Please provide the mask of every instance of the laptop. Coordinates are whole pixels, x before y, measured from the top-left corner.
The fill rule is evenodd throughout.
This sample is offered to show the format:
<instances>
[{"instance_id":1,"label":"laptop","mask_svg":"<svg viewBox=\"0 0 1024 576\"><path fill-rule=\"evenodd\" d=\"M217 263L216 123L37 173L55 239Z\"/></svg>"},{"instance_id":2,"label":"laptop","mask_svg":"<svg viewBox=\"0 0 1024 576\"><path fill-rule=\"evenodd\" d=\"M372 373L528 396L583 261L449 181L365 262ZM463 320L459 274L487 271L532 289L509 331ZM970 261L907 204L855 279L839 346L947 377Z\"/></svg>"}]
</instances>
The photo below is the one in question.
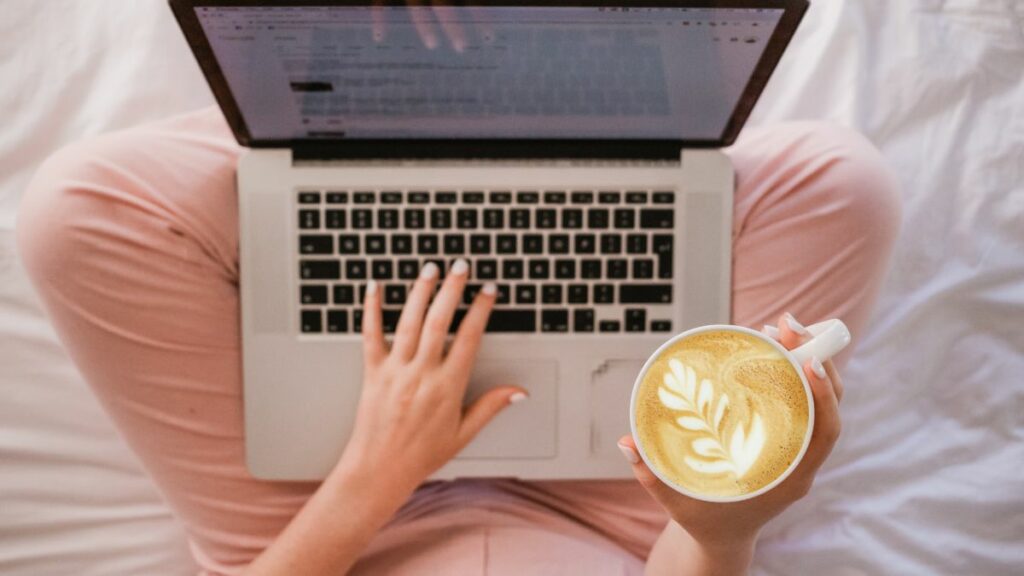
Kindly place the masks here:
<instances>
[{"instance_id":1,"label":"laptop","mask_svg":"<svg viewBox=\"0 0 1024 576\"><path fill-rule=\"evenodd\" d=\"M170 0L171 7L238 142L248 148L238 165L244 418L247 464L254 477L278 480L322 479L336 464L350 434L361 389L361 297L371 277L382 285L386 329L393 330L412 281L427 261L447 269L456 258L467 258L471 267L466 303L485 281L497 282L499 293L468 389L467 403L492 386L511 383L527 388L530 399L507 409L434 478L503 476L527 479L622 478L632 476L615 444L629 430L628 401L636 375L649 354L671 335L698 325L729 322L733 169L720 149L734 142L808 6L805 0L456 2L410 7L403 2L321 1Z\"/></svg>"}]
</instances>

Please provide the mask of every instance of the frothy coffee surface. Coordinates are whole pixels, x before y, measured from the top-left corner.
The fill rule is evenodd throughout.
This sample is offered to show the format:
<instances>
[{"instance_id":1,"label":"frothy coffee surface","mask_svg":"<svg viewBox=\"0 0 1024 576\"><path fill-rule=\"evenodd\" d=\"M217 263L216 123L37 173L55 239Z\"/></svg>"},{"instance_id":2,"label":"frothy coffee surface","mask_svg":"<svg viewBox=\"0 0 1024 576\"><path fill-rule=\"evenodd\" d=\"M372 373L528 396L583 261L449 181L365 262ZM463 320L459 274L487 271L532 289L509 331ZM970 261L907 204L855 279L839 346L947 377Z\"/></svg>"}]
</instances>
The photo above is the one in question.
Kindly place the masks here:
<instances>
[{"instance_id":1,"label":"frothy coffee surface","mask_svg":"<svg viewBox=\"0 0 1024 576\"><path fill-rule=\"evenodd\" d=\"M800 452L809 420L809 403L800 377L786 357L768 343L748 334L724 330L696 334L673 344L653 362L644 377L636 398L636 430L645 454L663 475L682 487L699 494L722 497L744 495L760 489L784 473Z\"/></svg>"}]
</instances>

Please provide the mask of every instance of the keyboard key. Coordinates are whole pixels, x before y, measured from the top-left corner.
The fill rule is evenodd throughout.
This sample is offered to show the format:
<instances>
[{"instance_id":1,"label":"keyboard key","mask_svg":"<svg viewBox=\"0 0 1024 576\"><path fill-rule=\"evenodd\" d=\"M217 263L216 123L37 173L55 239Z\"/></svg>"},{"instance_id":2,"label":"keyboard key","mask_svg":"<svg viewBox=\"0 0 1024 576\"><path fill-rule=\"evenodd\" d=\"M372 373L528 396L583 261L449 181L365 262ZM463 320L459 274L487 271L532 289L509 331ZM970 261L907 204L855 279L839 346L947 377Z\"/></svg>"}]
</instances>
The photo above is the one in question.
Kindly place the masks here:
<instances>
[{"instance_id":1,"label":"keyboard key","mask_svg":"<svg viewBox=\"0 0 1024 576\"><path fill-rule=\"evenodd\" d=\"M399 210L391 208L387 209L381 209L377 211L378 228L387 230L396 229L399 227Z\"/></svg>"},{"instance_id":2,"label":"keyboard key","mask_svg":"<svg viewBox=\"0 0 1024 576\"><path fill-rule=\"evenodd\" d=\"M362 310L353 310L352 316L352 320L353 324L352 327L352 331L359 334L362 330Z\"/></svg>"},{"instance_id":3,"label":"keyboard key","mask_svg":"<svg viewBox=\"0 0 1024 576\"><path fill-rule=\"evenodd\" d=\"M570 304L586 304L588 301L588 286L585 284L573 284L568 287L567 302Z\"/></svg>"},{"instance_id":4,"label":"keyboard key","mask_svg":"<svg viewBox=\"0 0 1024 576\"><path fill-rule=\"evenodd\" d=\"M520 279L524 278L524 264L522 260L505 260L503 263L502 278L507 280Z\"/></svg>"},{"instance_id":5,"label":"keyboard key","mask_svg":"<svg viewBox=\"0 0 1024 576\"><path fill-rule=\"evenodd\" d=\"M347 192L328 192L326 195L326 200L328 204L347 204L349 197Z\"/></svg>"},{"instance_id":6,"label":"keyboard key","mask_svg":"<svg viewBox=\"0 0 1024 576\"><path fill-rule=\"evenodd\" d=\"M403 259L398 262L398 279L411 280L417 278L419 273L419 264L417 260L411 259Z\"/></svg>"},{"instance_id":7,"label":"keyboard key","mask_svg":"<svg viewBox=\"0 0 1024 576\"><path fill-rule=\"evenodd\" d=\"M614 227L618 229L631 229L635 227L636 213L633 209L616 209L614 212Z\"/></svg>"},{"instance_id":8,"label":"keyboard key","mask_svg":"<svg viewBox=\"0 0 1024 576\"><path fill-rule=\"evenodd\" d=\"M444 260L440 259L432 259L425 259L423 263L424 267L428 263L433 263L438 269L438 276L439 280L443 280L445 276L446 272L446 264Z\"/></svg>"},{"instance_id":9,"label":"keyboard key","mask_svg":"<svg viewBox=\"0 0 1024 576\"><path fill-rule=\"evenodd\" d=\"M494 309L491 313L486 329L487 332L536 332L537 316L535 310L518 310Z\"/></svg>"},{"instance_id":10,"label":"keyboard key","mask_svg":"<svg viewBox=\"0 0 1024 576\"><path fill-rule=\"evenodd\" d=\"M598 200L600 204L617 204L621 203L622 197L621 192L600 192L598 195Z\"/></svg>"},{"instance_id":11,"label":"keyboard key","mask_svg":"<svg viewBox=\"0 0 1024 576\"><path fill-rule=\"evenodd\" d=\"M594 202L594 196L593 192L571 192L571 202L574 204L590 204Z\"/></svg>"},{"instance_id":12,"label":"keyboard key","mask_svg":"<svg viewBox=\"0 0 1024 576\"><path fill-rule=\"evenodd\" d=\"M333 302L336 304L354 304L354 289L352 285L335 285L333 288Z\"/></svg>"},{"instance_id":13,"label":"keyboard key","mask_svg":"<svg viewBox=\"0 0 1024 576\"><path fill-rule=\"evenodd\" d=\"M387 284L384 289L384 302L387 304L404 304L407 296L407 287L403 284Z\"/></svg>"},{"instance_id":14,"label":"keyboard key","mask_svg":"<svg viewBox=\"0 0 1024 576\"><path fill-rule=\"evenodd\" d=\"M425 204L429 203L429 192L423 191L410 191L408 194L408 204Z\"/></svg>"},{"instance_id":15,"label":"keyboard key","mask_svg":"<svg viewBox=\"0 0 1024 576\"><path fill-rule=\"evenodd\" d=\"M616 234L602 234L600 239L601 247L601 254L620 254L622 251L622 239L620 235Z\"/></svg>"},{"instance_id":16,"label":"keyboard key","mask_svg":"<svg viewBox=\"0 0 1024 576\"><path fill-rule=\"evenodd\" d=\"M347 279L367 279L367 265L365 260L350 259L346 261L345 265L346 275Z\"/></svg>"},{"instance_id":17,"label":"keyboard key","mask_svg":"<svg viewBox=\"0 0 1024 576\"><path fill-rule=\"evenodd\" d=\"M437 235L429 234L424 235L419 235L417 238L417 252L422 255L434 255L439 253L439 239Z\"/></svg>"},{"instance_id":18,"label":"keyboard key","mask_svg":"<svg viewBox=\"0 0 1024 576\"><path fill-rule=\"evenodd\" d=\"M300 289L301 298L300 299L301 304L328 304L328 289L326 285L303 285Z\"/></svg>"},{"instance_id":19,"label":"keyboard key","mask_svg":"<svg viewBox=\"0 0 1024 576\"><path fill-rule=\"evenodd\" d=\"M490 203L495 204L510 204L512 200L512 196L511 192L503 191L491 191L489 197Z\"/></svg>"},{"instance_id":20,"label":"keyboard key","mask_svg":"<svg viewBox=\"0 0 1024 576\"><path fill-rule=\"evenodd\" d=\"M593 287L593 300L595 304L609 304L614 302L614 286L610 284L598 284Z\"/></svg>"},{"instance_id":21,"label":"keyboard key","mask_svg":"<svg viewBox=\"0 0 1024 576\"><path fill-rule=\"evenodd\" d=\"M548 237L548 252L554 254L568 254L570 250L569 236L564 234L553 234Z\"/></svg>"},{"instance_id":22,"label":"keyboard key","mask_svg":"<svg viewBox=\"0 0 1024 576\"><path fill-rule=\"evenodd\" d=\"M671 322L667 320L651 320L650 327L651 332L667 332L671 331Z\"/></svg>"},{"instance_id":23,"label":"keyboard key","mask_svg":"<svg viewBox=\"0 0 1024 576\"><path fill-rule=\"evenodd\" d=\"M654 229L669 229L674 227L674 210L652 209L642 209L640 212L640 224L641 228Z\"/></svg>"},{"instance_id":24,"label":"keyboard key","mask_svg":"<svg viewBox=\"0 0 1024 576\"><path fill-rule=\"evenodd\" d=\"M463 192L462 199L463 204L483 204L485 196L483 192L475 191L468 191Z\"/></svg>"},{"instance_id":25,"label":"keyboard key","mask_svg":"<svg viewBox=\"0 0 1024 576\"><path fill-rule=\"evenodd\" d=\"M511 288L509 284L497 284L496 286L497 290L496 295L496 304L507 304L511 302Z\"/></svg>"},{"instance_id":26,"label":"keyboard key","mask_svg":"<svg viewBox=\"0 0 1024 576\"><path fill-rule=\"evenodd\" d=\"M345 333L349 331L348 316L348 310L327 310L327 331L333 333Z\"/></svg>"},{"instance_id":27,"label":"keyboard key","mask_svg":"<svg viewBox=\"0 0 1024 576\"><path fill-rule=\"evenodd\" d=\"M674 192L668 191L656 191L652 193L652 202L655 204L675 204L675 196Z\"/></svg>"},{"instance_id":28,"label":"keyboard key","mask_svg":"<svg viewBox=\"0 0 1024 576\"><path fill-rule=\"evenodd\" d=\"M510 229L529 229L531 220L530 215L530 211L526 209L512 209L510 212Z\"/></svg>"},{"instance_id":29,"label":"keyboard key","mask_svg":"<svg viewBox=\"0 0 1024 576\"><path fill-rule=\"evenodd\" d=\"M568 310L542 310L542 328L543 332L568 332Z\"/></svg>"},{"instance_id":30,"label":"keyboard key","mask_svg":"<svg viewBox=\"0 0 1024 576\"><path fill-rule=\"evenodd\" d=\"M657 255L658 263L658 277L662 279L671 279L673 275L673 248L674 238L670 235L654 235L652 240L653 252Z\"/></svg>"},{"instance_id":31,"label":"keyboard key","mask_svg":"<svg viewBox=\"0 0 1024 576\"><path fill-rule=\"evenodd\" d=\"M523 254L543 254L543 236L536 234L527 234L522 236L523 244Z\"/></svg>"},{"instance_id":32,"label":"keyboard key","mask_svg":"<svg viewBox=\"0 0 1024 576\"><path fill-rule=\"evenodd\" d=\"M599 328L600 332L620 332L621 326L619 321L611 320L602 320L599 324Z\"/></svg>"},{"instance_id":33,"label":"keyboard key","mask_svg":"<svg viewBox=\"0 0 1024 576\"><path fill-rule=\"evenodd\" d=\"M640 191L634 191L632 192L626 192L626 203L631 204L647 204L647 193Z\"/></svg>"},{"instance_id":34,"label":"keyboard key","mask_svg":"<svg viewBox=\"0 0 1024 576\"><path fill-rule=\"evenodd\" d=\"M595 229L605 229L609 227L609 210L602 208L595 208L587 210L588 222L588 228Z\"/></svg>"},{"instance_id":35,"label":"keyboard key","mask_svg":"<svg viewBox=\"0 0 1024 576\"><path fill-rule=\"evenodd\" d=\"M492 230L505 228L504 221L504 211L500 209L485 209L483 212L483 228Z\"/></svg>"},{"instance_id":36,"label":"keyboard key","mask_svg":"<svg viewBox=\"0 0 1024 576\"><path fill-rule=\"evenodd\" d=\"M524 204L537 204L539 201L539 194L536 192L519 192L516 196L517 203Z\"/></svg>"},{"instance_id":37,"label":"keyboard key","mask_svg":"<svg viewBox=\"0 0 1024 576\"><path fill-rule=\"evenodd\" d=\"M300 263L300 278L307 280L334 279L340 279L341 270L339 261L334 260L302 260Z\"/></svg>"},{"instance_id":38,"label":"keyboard key","mask_svg":"<svg viewBox=\"0 0 1024 576\"><path fill-rule=\"evenodd\" d=\"M323 331L323 318L320 310L301 310L301 331L304 333L319 333Z\"/></svg>"},{"instance_id":39,"label":"keyboard key","mask_svg":"<svg viewBox=\"0 0 1024 576\"><path fill-rule=\"evenodd\" d=\"M445 191L440 191L435 193L435 202L439 204L455 204L457 201L457 195L455 192Z\"/></svg>"},{"instance_id":40,"label":"keyboard key","mask_svg":"<svg viewBox=\"0 0 1024 576\"><path fill-rule=\"evenodd\" d=\"M501 234L496 237L497 248L496 251L499 254L515 254L517 250L517 236L510 234Z\"/></svg>"},{"instance_id":41,"label":"keyboard key","mask_svg":"<svg viewBox=\"0 0 1024 576\"><path fill-rule=\"evenodd\" d=\"M360 237L353 235L339 235L338 240L338 250L339 254L360 254Z\"/></svg>"},{"instance_id":42,"label":"keyboard key","mask_svg":"<svg viewBox=\"0 0 1024 576\"><path fill-rule=\"evenodd\" d=\"M627 236L626 245L626 251L630 254L643 254L647 253L647 247L648 245L647 236L642 234L631 234Z\"/></svg>"},{"instance_id":43,"label":"keyboard key","mask_svg":"<svg viewBox=\"0 0 1024 576\"><path fill-rule=\"evenodd\" d=\"M397 327L401 313L401 309L382 309L382 325L384 333L389 334L393 334Z\"/></svg>"},{"instance_id":44,"label":"keyboard key","mask_svg":"<svg viewBox=\"0 0 1024 576\"><path fill-rule=\"evenodd\" d=\"M545 204L564 204L566 201L566 192L545 192L543 196Z\"/></svg>"},{"instance_id":45,"label":"keyboard key","mask_svg":"<svg viewBox=\"0 0 1024 576\"><path fill-rule=\"evenodd\" d=\"M456 216L457 226L460 229L475 229L478 225L478 212L474 209L459 209Z\"/></svg>"},{"instance_id":46,"label":"keyboard key","mask_svg":"<svg viewBox=\"0 0 1024 576\"><path fill-rule=\"evenodd\" d=\"M386 254L386 239L385 235L375 234L373 235L367 235L365 238L366 254Z\"/></svg>"},{"instance_id":47,"label":"keyboard key","mask_svg":"<svg viewBox=\"0 0 1024 576\"><path fill-rule=\"evenodd\" d=\"M329 229L344 229L346 226L346 212L342 210L325 210L325 227Z\"/></svg>"},{"instance_id":48,"label":"keyboard key","mask_svg":"<svg viewBox=\"0 0 1024 576\"><path fill-rule=\"evenodd\" d=\"M373 225L372 211L367 209L357 209L352 211L352 227L355 229L371 229Z\"/></svg>"},{"instance_id":49,"label":"keyboard key","mask_svg":"<svg viewBox=\"0 0 1024 576\"><path fill-rule=\"evenodd\" d=\"M649 279L654 277L654 260L645 258L643 259L637 259L632 261L632 277L635 279Z\"/></svg>"},{"instance_id":50,"label":"keyboard key","mask_svg":"<svg viewBox=\"0 0 1024 576\"><path fill-rule=\"evenodd\" d=\"M668 284L646 284L623 284L619 286L619 303L626 304L657 304L670 303L672 300L672 285Z\"/></svg>"},{"instance_id":51,"label":"keyboard key","mask_svg":"<svg viewBox=\"0 0 1024 576\"><path fill-rule=\"evenodd\" d=\"M562 227L566 229L579 229L583 227L583 212L581 209L573 208L571 209L567 208L562 211Z\"/></svg>"},{"instance_id":52,"label":"keyboard key","mask_svg":"<svg viewBox=\"0 0 1024 576\"><path fill-rule=\"evenodd\" d=\"M393 261L389 260L373 260L371 265L372 273L372 277L377 280L390 280L393 276Z\"/></svg>"},{"instance_id":53,"label":"keyboard key","mask_svg":"<svg viewBox=\"0 0 1024 576\"><path fill-rule=\"evenodd\" d=\"M491 251L491 239L489 235L473 234L475 235L470 236L470 254L489 254Z\"/></svg>"},{"instance_id":54,"label":"keyboard key","mask_svg":"<svg viewBox=\"0 0 1024 576\"><path fill-rule=\"evenodd\" d=\"M407 234L396 234L391 236L391 253L394 254L403 255L412 254L413 248L413 243L412 236Z\"/></svg>"},{"instance_id":55,"label":"keyboard key","mask_svg":"<svg viewBox=\"0 0 1024 576\"><path fill-rule=\"evenodd\" d=\"M321 194L318 192L300 192L298 196L298 202L301 204L319 204L321 201Z\"/></svg>"},{"instance_id":56,"label":"keyboard key","mask_svg":"<svg viewBox=\"0 0 1024 576\"><path fill-rule=\"evenodd\" d=\"M600 279L602 276L601 272L602 266L601 260L595 259L585 259L581 261L581 272L580 277L584 279Z\"/></svg>"},{"instance_id":57,"label":"keyboard key","mask_svg":"<svg viewBox=\"0 0 1024 576\"><path fill-rule=\"evenodd\" d=\"M536 303L537 297L536 286L532 284L520 284L516 286L516 304L532 304Z\"/></svg>"},{"instance_id":58,"label":"keyboard key","mask_svg":"<svg viewBox=\"0 0 1024 576\"><path fill-rule=\"evenodd\" d=\"M375 200L375 194L372 192L355 192L353 195L353 199L354 203L359 204L373 204Z\"/></svg>"},{"instance_id":59,"label":"keyboard key","mask_svg":"<svg viewBox=\"0 0 1024 576\"><path fill-rule=\"evenodd\" d=\"M404 226L408 229L416 230L425 228L426 211L422 209L406 209L404 212Z\"/></svg>"},{"instance_id":60,"label":"keyboard key","mask_svg":"<svg viewBox=\"0 0 1024 576\"><path fill-rule=\"evenodd\" d=\"M556 210L552 209L538 209L536 212L536 227L540 229L552 229L556 227Z\"/></svg>"},{"instance_id":61,"label":"keyboard key","mask_svg":"<svg viewBox=\"0 0 1024 576\"><path fill-rule=\"evenodd\" d=\"M555 279L576 279L576 264L575 260L567 259L560 259L555 261Z\"/></svg>"},{"instance_id":62,"label":"keyboard key","mask_svg":"<svg viewBox=\"0 0 1024 576\"><path fill-rule=\"evenodd\" d=\"M595 244L596 240L595 236L591 234L577 234L574 239L575 245L575 253L580 254L594 254L596 248Z\"/></svg>"},{"instance_id":63,"label":"keyboard key","mask_svg":"<svg viewBox=\"0 0 1024 576\"><path fill-rule=\"evenodd\" d=\"M606 261L606 276L610 279L624 279L628 277L628 261L623 259L611 259Z\"/></svg>"},{"instance_id":64,"label":"keyboard key","mask_svg":"<svg viewBox=\"0 0 1024 576\"><path fill-rule=\"evenodd\" d=\"M299 252L302 254L333 254L333 237L329 235L301 235L299 239Z\"/></svg>"},{"instance_id":65,"label":"keyboard key","mask_svg":"<svg viewBox=\"0 0 1024 576\"><path fill-rule=\"evenodd\" d=\"M299 210L299 221L298 225L300 229L320 229L320 210Z\"/></svg>"},{"instance_id":66,"label":"keyboard key","mask_svg":"<svg viewBox=\"0 0 1024 576\"><path fill-rule=\"evenodd\" d=\"M534 259L529 261L529 279L548 279L550 276L550 264L548 260Z\"/></svg>"},{"instance_id":67,"label":"keyboard key","mask_svg":"<svg viewBox=\"0 0 1024 576\"><path fill-rule=\"evenodd\" d=\"M482 284L472 283L467 283L463 292L463 303L467 305L472 304L472 303L476 296L482 288Z\"/></svg>"},{"instance_id":68,"label":"keyboard key","mask_svg":"<svg viewBox=\"0 0 1024 576\"><path fill-rule=\"evenodd\" d=\"M484 280L492 280L497 278L498 270L498 265L496 260L490 259L482 259L476 261L475 271L476 271L475 277Z\"/></svg>"},{"instance_id":69,"label":"keyboard key","mask_svg":"<svg viewBox=\"0 0 1024 576\"><path fill-rule=\"evenodd\" d=\"M546 284L542 286L541 295L541 301L545 304L562 304L562 286L558 284Z\"/></svg>"},{"instance_id":70,"label":"keyboard key","mask_svg":"<svg viewBox=\"0 0 1024 576\"><path fill-rule=\"evenodd\" d=\"M385 191L381 193L380 198L382 204L402 204L402 193L398 191Z\"/></svg>"},{"instance_id":71,"label":"keyboard key","mask_svg":"<svg viewBox=\"0 0 1024 576\"><path fill-rule=\"evenodd\" d=\"M575 309L573 312L573 328L575 332L594 332L594 309Z\"/></svg>"},{"instance_id":72,"label":"keyboard key","mask_svg":"<svg viewBox=\"0 0 1024 576\"><path fill-rule=\"evenodd\" d=\"M625 314L625 328L626 332L643 332L646 328L646 311L643 309L626 309Z\"/></svg>"},{"instance_id":73,"label":"keyboard key","mask_svg":"<svg viewBox=\"0 0 1024 576\"><path fill-rule=\"evenodd\" d=\"M460 255L465 253L465 238L463 235L455 234L446 234L444 237L444 253L447 255Z\"/></svg>"},{"instance_id":74,"label":"keyboard key","mask_svg":"<svg viewBox=\"0 0 1024 576\"><path fill-rule=\"evenodd\" d=\"M430 209L430 227L433 229L450 229L452 226L452 213L450 209Z\"/></svg>"}]
</instances>

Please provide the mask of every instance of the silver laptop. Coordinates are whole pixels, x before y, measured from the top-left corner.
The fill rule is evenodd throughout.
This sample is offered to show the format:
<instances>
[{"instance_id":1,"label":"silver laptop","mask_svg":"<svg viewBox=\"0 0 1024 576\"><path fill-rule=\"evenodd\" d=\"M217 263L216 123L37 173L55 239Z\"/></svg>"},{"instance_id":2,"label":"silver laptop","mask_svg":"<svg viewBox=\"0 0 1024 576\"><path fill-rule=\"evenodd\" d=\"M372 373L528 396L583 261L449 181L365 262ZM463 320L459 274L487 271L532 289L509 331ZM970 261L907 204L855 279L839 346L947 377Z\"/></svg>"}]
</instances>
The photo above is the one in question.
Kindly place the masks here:
<instances>
[{"instance_id":1,"label":"silver laptop","mask_svg":"<svg viewBox=\"0 0 1024 576\"><path fill-rule=\"evenodd\" d=\"M806 1L543 2L471 2L414 8L398 3L338 1L291 2L171 0L172 7L238 141L249 148L238 165L245 436L248 467L260 479L321 479L337 461L350 433L361 388L360 299L369 277L383 285L385 323L394 328L410 285L424 262L467 258L472 268L466 302L484 281L496 281L499 293L466 401L497 384L515 383L528 389L531 399L506 410L435 477L610 478L631 476L615 444L628 431L629 395L637 372L648 355L672 334L697 325L729 321L733 169L719 148L734 141L806 9Z\"/></svg>"}]
</instances>

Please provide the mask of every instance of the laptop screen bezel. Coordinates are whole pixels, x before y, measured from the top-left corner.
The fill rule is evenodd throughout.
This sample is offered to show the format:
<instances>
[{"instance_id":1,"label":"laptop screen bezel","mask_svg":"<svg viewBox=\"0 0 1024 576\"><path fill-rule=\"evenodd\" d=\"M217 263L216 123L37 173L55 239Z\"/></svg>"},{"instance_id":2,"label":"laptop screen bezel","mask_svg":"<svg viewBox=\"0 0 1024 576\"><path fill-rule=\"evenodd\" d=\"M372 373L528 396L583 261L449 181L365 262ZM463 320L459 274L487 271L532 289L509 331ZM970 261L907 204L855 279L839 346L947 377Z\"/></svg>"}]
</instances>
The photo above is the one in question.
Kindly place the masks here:
<instances>
[{"instance_id":1,"label":"laptop screen bezel","mask_svg":"<svg viewBox=\"0 0 1024 576\"><path fill-rule=\"evenodd\" d=\"M716 148L728 146L734 142L767 84L808 7L808 0L646 0L613 3L599 0L454 0L433 0L433 5L557 7L606 7L610 6L692 8L756 8L783 9L784 12L719 138L713 139L488 139L259 139L253 138L196 14L196 8L210 7L281 6L405 6L406 2L399 0L321 0L317 1L217 0L169 0L170 6L205 77L239 144L252 148L292 148L299 156L342 158L490 158L521 157L542 158L579 157L600 158L678 158L681 148Z\"/></svg>"}]
</instances>

